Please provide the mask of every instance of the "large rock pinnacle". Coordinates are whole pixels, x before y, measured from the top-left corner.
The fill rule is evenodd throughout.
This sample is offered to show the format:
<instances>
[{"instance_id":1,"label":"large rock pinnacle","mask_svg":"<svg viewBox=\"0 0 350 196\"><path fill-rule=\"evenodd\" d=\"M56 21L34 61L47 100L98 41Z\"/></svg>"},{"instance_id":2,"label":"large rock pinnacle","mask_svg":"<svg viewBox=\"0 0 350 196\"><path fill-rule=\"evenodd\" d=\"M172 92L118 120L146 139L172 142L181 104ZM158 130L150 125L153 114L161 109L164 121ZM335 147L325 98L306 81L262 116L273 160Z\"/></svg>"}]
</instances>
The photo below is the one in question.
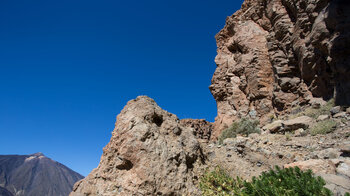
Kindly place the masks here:
<instances>
[{"instance_id":1,"label":"large rock pinnacle","mask_svg":"<svg viewBox=\"0 0 350 196\"><path fill-rule=\"evenodd\" d=\"M217 55L215 60L217 67L212 79L211 91L217 103L218 113L214 125L213 139L215 139L225 127L229 126L234 120L250 115L257 116L263 123L276 114L288 113L295 106L307 104L315 97L320 97L326 100L334 97L337 105L350 105L350 49L349 45L350 39L349 29L350 25L350 5L347 0L245 0L241 9L231 16L227 18L225 27L216 35L217 45Z\"/></svg>"},{"instance_id":2,"label":"large rock pinnacle","mask_svg":"<svg viewBox=\"0 0 350 196\"><path fill-rule=\"evenodd\" d=\"M104 149L99 166L95 169L84 179L76 184L70 196L93 195L101 195L105 196L112 195L180 195L184 194L197 195L199 191L196 185L198 178L196 174L197 167L204 163L204 157L200 145L193 134L193 130L182 126L179 121L176 115L167 112L161 109L151 98L144 96L140 96L133 100L129 101L128 103L117 117L117 122L110 141Z\"/></svg>"}]
</instances>

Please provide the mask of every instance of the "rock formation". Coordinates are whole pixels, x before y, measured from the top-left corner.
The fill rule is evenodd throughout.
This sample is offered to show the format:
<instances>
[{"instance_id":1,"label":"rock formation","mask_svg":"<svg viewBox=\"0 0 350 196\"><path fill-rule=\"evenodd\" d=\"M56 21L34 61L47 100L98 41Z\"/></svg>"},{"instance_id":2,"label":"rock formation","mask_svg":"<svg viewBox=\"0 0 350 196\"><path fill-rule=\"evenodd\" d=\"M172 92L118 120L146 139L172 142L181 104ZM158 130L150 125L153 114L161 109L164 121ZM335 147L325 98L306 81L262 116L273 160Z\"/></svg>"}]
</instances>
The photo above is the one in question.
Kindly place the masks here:
<instances>
[{"instance_id":1,"label":"rock formation","mask_svg":"<svg viewBox=\"0 0 350 196\"><path fill-rule=\"evenodd\" d=\"M179 119L174 115L163 110L151 99L145 96L141 96L129 102L117 117L116 125L113 131L111 140L103 150L103 154L99 166L95 169L83 180L75 184L73 191L70 196L95 195L101 195L105 196L114 195L198 195L199 191L196 185L198 178L196 171L204 162L204 156L200 145L193 134L193 129L187 128L181 125Z\"/></svg>"},{"instance_id":2,"label":"rock formation","mask_svg":"<svg viewBox=\"0 0 350 196\"><path fill-rule=\"evenodd\" d=\"M195 138L206 140L210 140L213 124L203 119L181 119L180 122L182 126L188 127L193 129L193 134L197 137Z\"/></svg>"},{"instance_id":3,"label":"rock formation","mask_svg":"<svg viewBox=\"0 0 350 196\"><path fill-rule=\"evenodd\" d=\"M82 179L84 177L65 166L48 158L41 153L36 153L31 155L0 155L0 195L5 196L10 195L21 196L67 196L71 191L75 182Z\"/></svg>"},{"instance_id":4,"label":"rock formation","mask_svg":"<svg viewBox=\"0 0 350 196\"><path fill-rule=\"evenodd\" d=\"M292 107L309 103L315 97L320 97L326 100L335 97L336 103L342 105L350 105L350 81L348 77L350 73L350 5L347 0L245 0L240 10L226 20L226 26L216 35L217 45L217 55L215 59L217 67L212 79L211 91L217 103L218 111L214 126L213 138L216 138L221 131L235 120L245 116L257 117L263 122L267 122L272 115L289 112Z\"/></svg>"},{"instance_id":5,"label":"rock formation","mask_svg":"<svg viewBox=\"0 0 350 196\"><path fill-rule=\"evenodd\" d=\"M325 178L328 186L334 193L341 194L350 190L349 155L350 110L343 107L324 108L327 99L334 98L337 105L350 105L350 81L347 77L350 73L350 35L349 31L350 7L346 0L245 0L240 10L226 20L226 25L216 36L218 50L215 60L217 67L212 79L211 91L217 103L218 113L214 124L201 120L186 119L180 120L174 115L163 110L151 99L145 96L129 101L119 115L110 141L104 149L99 166L84 179L75 184L71 196L148 195L200 195L197 182L203 167L222 166L233 175L248 179L270 169L274 166L298 166L303 169L312 168L316 174ZM255 133L245 137L240 136L223 140L223 145L217 145L214 141L222 131L236 120L246 116L261 120L262 134ZM310 129L320 125L316 123L329 120L329 130L323 130L309 134ZM321 110L311 115L305 111L311 108ZM276 115L281 118L269 124ZM291 111L297 116L288 116ZM297 105L300 110L294 110Z\"/></svg>"}]
</instances>

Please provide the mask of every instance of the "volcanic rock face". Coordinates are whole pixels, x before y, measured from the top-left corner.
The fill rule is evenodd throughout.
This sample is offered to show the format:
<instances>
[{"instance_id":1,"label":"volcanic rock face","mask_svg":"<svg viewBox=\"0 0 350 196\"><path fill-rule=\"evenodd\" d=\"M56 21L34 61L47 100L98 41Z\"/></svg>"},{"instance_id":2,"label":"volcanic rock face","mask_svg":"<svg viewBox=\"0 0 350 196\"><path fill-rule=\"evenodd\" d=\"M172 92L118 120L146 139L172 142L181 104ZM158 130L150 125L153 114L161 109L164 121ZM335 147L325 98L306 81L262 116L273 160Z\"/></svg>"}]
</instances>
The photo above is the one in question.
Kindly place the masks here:
<instances>
[{"instance_id":1,"label":"volcanic rock face","mask_svg":"<svg viewBox=\"0 0 350 196\"><path fill-rule=\"evenodd\" d=\"M0 155L0 195L5 196L13 196L11 195L20 196L67 196L71 191L75 182L76 182L84 177L63 165L46 157L41 153L37 153L30 155Z\"/></svg>"},{"instance_id":2,"label":"volcanic rock face","mask_svg":"<svg viewBox=\"0 0 350 196\"><path fill-rule=\"evenodd\" d=\"M227 18L225 27L216 35L218 49L216 60L217 68L213 76L210 89L217 103L218 112L214 127L213 138L217 137L220 131L237 119L249 115L259 118L262 122L266 122L272 115L287 112L294 106L306 104L314 97L321 97L326 100L334 96L337 104L350 105L350 56L350 5L346 0L246 0L239 11Z\"/></svg>"},{"instance_id":3,"label":"volcanic rock face","mask_svg":"<svg viewBox=\"0 0 350 196\"><path fill-rule=\"evenodd\" d=\"M141 96L136 99L128 102L128 103L117 117L117 122L110 141L104 149L99 166L95 169L83 180L75 184L73 191L70 196L93 195L101 195L105 196L112 195L181 195L183 194L198 195L198 189L195 185L198 178L195 173L198 168L204 161L204 157L199 143L193 134L193 130L182 126L176 116L163 110L151 99L145 96Z\"/></svg>"},{"instance_id":4,"label":"volcanic rock face","mask_svg":"<svg viewBox=\"0 0 350 196\"><path fill-rule=\"evenodd\" d=\"M183 126L188 127L193 129L193 132L197 139L201 139L209 141L210 140L213 124L203 119L181 119L180 122Z\"/></svg>"}]
</instances>

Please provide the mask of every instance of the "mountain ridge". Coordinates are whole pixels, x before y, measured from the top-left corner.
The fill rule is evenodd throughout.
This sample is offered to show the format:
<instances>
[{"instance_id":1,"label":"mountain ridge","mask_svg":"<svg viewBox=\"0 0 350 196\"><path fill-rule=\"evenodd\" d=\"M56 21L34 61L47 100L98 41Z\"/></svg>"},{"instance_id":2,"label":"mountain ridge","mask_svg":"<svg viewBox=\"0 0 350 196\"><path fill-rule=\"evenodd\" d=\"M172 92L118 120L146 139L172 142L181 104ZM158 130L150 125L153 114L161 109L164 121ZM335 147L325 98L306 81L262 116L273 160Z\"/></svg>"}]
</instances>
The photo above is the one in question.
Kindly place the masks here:
<instances>
[{"instance_id":1,"label":"mountain ridge","mask_svg":"<svg viewBox=\"0 0 350 196\"><path fill-rule=\"evenodd\" d=\"M17 196L65 196L69 194L75 182L83 178L84 177L66 166L45 156L45 155L41 152L28 155L0 155L0 186L6 189L14 195Z\"/></svg>"}]
</instances>

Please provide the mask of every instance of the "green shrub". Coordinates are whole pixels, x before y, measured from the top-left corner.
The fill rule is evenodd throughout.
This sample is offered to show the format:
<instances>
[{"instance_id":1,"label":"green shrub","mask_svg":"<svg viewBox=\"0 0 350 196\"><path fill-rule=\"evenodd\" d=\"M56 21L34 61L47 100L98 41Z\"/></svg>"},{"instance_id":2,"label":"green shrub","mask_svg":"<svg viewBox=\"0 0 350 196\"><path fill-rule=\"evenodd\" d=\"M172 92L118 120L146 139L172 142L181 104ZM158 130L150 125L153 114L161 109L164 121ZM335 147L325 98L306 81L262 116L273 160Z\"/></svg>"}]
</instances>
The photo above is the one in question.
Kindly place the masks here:
<instances>
[{"instance_id":1,"label":"green shrub","mask_svg":"<svg viewBox=\"0 0 350 196\"><path fill-rule=\"evenodd\" d=\"M321 121L316 123L312 128L311 126L310 133L311 135L324 134L330 133L333 132L337 125L337 123L333 120L329 119L327 120Z\"/></svg>"},{"instance_id":2,"label":"green shrub","mask_svg":"<svg viewBox=\"0 0 350 196\"><path fill-rule=\"evenodd\" d=\"M247 118L242 118L239 122L235 122L228 128L224 130L221 134L218 139L219 144L222 144L223 140L227 138L235 138L238 134L247 136L252 133L260 133L260 129L258 127L259 121L257 120L251 120Z\"/></svg>"},{"instance_id":3,"label":"green shrub","mask_svg":"<svg viewBox=\"0 0 350 196\"><path fill-rule=\"evenodd\" d=\"M332 195L331 191L323 186L327 183L320 177L316 177L312 175L311 169L305 172L300 170L298 167L281 169L277 167L276 169L265 172L257 178L253 177L252 182L245 182L243 192L249 195L271 195L296 196L307 196L312 195L325 196Z\"/></svg>"},{"instance_id":4,"label":"green shrub","mask_svg":"<svg viewBox=\"0 0 350 196\"><path fill-rule=\"evenodd\" d=\"M220 196L224 196L228 195L236 189L238 188L236 181L226 173L226 171L219 167L216 167L213 171L209 172L210 171L206 171L204 175L201 177L200 182L200 187L203 196L213 196L215 195Z\"/></svg>"},{"instance_id":5,"label":"green shrub","mask_svg":"<svg viewBox=\"0 0 350 196\"><path fill-rule=\"evenodd\" d=\"M216 195L223 196L233 195L242 196L317 196L328 196L332 195L331 191L324 187L325 181L320 177L315 177L310 170L305 172L300 170L299 167L282 169L275 167L277 169L262 173L259 177L253 177L251 181L245 181L239 178L235 179L231 178L222 168L217 168L211 172L206 172L200 180L200 186L203 196L212 196Z\"/></svg>"},{"instance_id":6,"label":"green shrub","mask_svg":"<svg viewBox=\"0 0 350 196\"><path fill-rule=\"evenodd\" d=\"M328 114L329 116L330 112L330 109L335 106L335 104L334 99L330 99L326 104L317 109L311 107L307 108L302 112L301 112L294 116L296 117L303 116L303 115L311 117L315 119L319 117L317 116Z\"/></svg>"}]
</instances>

